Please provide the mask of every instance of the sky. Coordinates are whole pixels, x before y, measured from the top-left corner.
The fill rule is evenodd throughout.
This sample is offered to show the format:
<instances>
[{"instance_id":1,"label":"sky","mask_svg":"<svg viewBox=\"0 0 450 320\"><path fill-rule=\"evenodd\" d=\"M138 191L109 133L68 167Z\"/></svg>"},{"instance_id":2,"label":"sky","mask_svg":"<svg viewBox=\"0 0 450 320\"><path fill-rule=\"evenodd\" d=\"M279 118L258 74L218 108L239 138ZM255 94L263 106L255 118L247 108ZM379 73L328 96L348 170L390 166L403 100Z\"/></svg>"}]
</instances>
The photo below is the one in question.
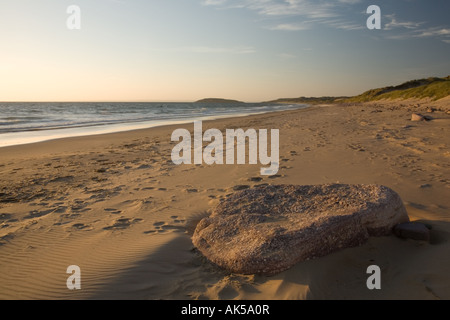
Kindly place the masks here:
<instances>
[{"instance_id":1,"label":"sky","mask_svg":"<svg viewBox=\"0 0 450 320\"><path fill-rule=\"evenodd\" d=\"M234 99L250 102L305 96L352 96L373 88L399 84L409 80L433 76L450 76L450 1L444 0L222 0L0 0L0 101L193 101L210 97ZM372 15L367 13L369 5L377 5L381 10L381 30L368 30L366 21ZM67 10L72 4L80 9L79 20ZM67 22L79 21L80 30L68 28Z\"/></svg>"}]
</instances>

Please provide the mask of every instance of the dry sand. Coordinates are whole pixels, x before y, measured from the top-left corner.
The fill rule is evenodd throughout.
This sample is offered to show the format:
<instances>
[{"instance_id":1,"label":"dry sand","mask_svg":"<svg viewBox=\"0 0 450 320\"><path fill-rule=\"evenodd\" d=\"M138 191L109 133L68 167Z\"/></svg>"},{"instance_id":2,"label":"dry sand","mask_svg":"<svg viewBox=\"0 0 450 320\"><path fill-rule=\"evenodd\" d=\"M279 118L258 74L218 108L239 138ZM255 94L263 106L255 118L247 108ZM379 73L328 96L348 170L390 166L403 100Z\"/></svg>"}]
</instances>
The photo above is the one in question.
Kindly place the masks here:
<instances>
[{"instance_id":1,"label":"dry sand","mask_svg":"<svg viewBox=\"0 0 450 320\"><path fill-rule=\"evenodd\" d=\"M173 130L182 126L192 131L192 125L165 127L99 136L66 139L0 149L0 299L450 299L450 115L443 112L433 112L434 122L409 122L412 111L425 112L426 105L416 110L396 104L377 105L318 106L308 109L213 121L202 124L204 129L217 128L223 132L228 128L280 129L281 168L278 176L255 181L250 179L260 177L260 165L218 166L173 165L170 156L175 143L170 141ZM280 274L270 277L228 274L209 263L194 249L190 238L197 222L222 198L233 191L236 185L275 184L320 184L334 182L356 184L380 184L388 186L400 194L412 219L426 222L433 227L431 244L392 237L371 238L364 246L344 250L319 259L303 262ZM382 272L382 290L369 291L366 286L367 266L380 265ZM81 269L81 290L69 291L66 287L68 265L78 265Z\"/></svg>"}]
</instances>

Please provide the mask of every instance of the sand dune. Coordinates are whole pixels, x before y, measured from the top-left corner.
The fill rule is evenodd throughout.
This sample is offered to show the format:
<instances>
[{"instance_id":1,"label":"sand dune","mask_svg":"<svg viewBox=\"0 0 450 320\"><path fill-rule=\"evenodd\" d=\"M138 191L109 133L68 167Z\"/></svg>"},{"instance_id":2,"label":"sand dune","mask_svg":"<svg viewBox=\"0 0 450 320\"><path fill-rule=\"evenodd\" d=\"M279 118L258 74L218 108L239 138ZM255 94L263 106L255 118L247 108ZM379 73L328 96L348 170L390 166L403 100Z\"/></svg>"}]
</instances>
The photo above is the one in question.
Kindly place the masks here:
<instances>
[{"instance_id":1,"label":"sand dune","mask_svg":"<svg viewBox=\"0 0 450 320\"><path fill-rule=\"evenodd\" d=\"M280 129L280 170L275 177L260 176L260 165L191 165L175 166L171 161L171 134L175 128L184 127L192 131L192 125L172 126L97 136L65 139L21 146L1 148L0 156L0 299L450 299L450 293L450 213L450 116L443 112L434 112L434 121L415 123L410 122L411 110L380 102L375 105L319 106L308 109L205 122L202 129L217 128L223 132L226 128ZM393 237L374 238L361 247L349 249L318 259L300 263L291 269L275 276L269 277L228 274L207 262L194 248L190 239L196 224L221 199L238 189L263 183L276 184L319 184L336 182L355 184L383 184L397 191L404 201L411 219L425 222L433 227L431 244ZM380 265L382 272L382 290L371 291L366 288L366 268L373 264ZM82 273L82 290L69 291L66 287L68 265L79 265Z\"/></svg>"}]
</instances>

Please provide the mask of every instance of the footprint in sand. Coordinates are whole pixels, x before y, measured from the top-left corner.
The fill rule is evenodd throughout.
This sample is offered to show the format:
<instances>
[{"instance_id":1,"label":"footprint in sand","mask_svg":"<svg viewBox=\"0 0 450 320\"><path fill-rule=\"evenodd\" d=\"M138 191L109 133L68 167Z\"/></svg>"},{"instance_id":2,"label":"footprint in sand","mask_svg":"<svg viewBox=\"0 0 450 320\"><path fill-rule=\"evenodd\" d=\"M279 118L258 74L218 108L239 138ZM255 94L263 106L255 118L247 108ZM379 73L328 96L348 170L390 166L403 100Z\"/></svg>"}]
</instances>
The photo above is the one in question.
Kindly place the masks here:
<instances>
[{"instance_id":1,"label":"footprint in sand","mask_svg":"<svg viewBox=\"0 0 450 320\"><path fill-rule=\"evenodd\" d=\"M261 187L265 187L269 185L268 183L263 183L261 184L255 185L255 188Z\"/></svg>"},{"instance_id":2,"label":"footprint in sand","mask_svg":"<svg viewBox=\"0 0 450 320\"><path fill-rule=\"evenodd\" d=\"M7 213L3 213L1 214L0 215L0 229L6 228L10 226L10 223L18 222L18 219L12 219L12 214Z\"/></svg>"},{"instance_id":3,"label":"footprint in sand","mask_svg":"<svg viewBox=\"0 0 450 320\"><path fill-rule=\"evenodd\" d=\"M365 152L366 151L362 146L358 144L354 144L354 145L349 144L348 147L349 148L353 150L361 152Z\"/></svg>"},{"instance_id":4,"label":"footprint in sand","mask_svg":"<svg viewBox=\"0 0 450 320\"><path fill-rule=\"evenodd\" d=\"M138 167L137 168L138 170L147 169L151 169L151 166L146 164L143 164Z\"/></svg>"},{"instance_id":5,"label":"footprint in sand","mask_svg":"<svg viewBox=\"0 0 450 320\"><path fill-rule=\"evenodd\" d=\"M3 213L1 214L0 215L0 221L10 220L12 216L12 214L7 213Z\"/></svg>"},{"instance_id":6,"label":"footprint in sand","mask_svg":"<svg viewBox=\"0 0 450 320\"><path fill-rule=\"evenodd\" d=\"M25 216L24 219L29 220L27 219L31 219L43 217L48 215L54 212L56 210L54 209L48 209L50 210L45 210L41 211L35 210L30 211L28 216Z\"/></svg>"},{"instance_id":7,"label":"footprint in sand","mask_svg":"<svg viewBox=\"0 0 450 320\"><path fill-rule=\"evenodd\" d=\"M233 191L237 191L249 189L251 187L248 185L237 185L233 187Z\"/></svg>"},{"instance_id":8,"label":"footprint in sand","mask_svg":"<svg viewBox=\"0 0 450 320\"><path fill-rule=\"evenodd\" d=\"M8 234L4 236L1 236L0 239L0 246L7 244L7 243L15 237L13 234Z\"/></svg>"},{"instance_id":9,"label":"footprint in sand","mask_svg":"<svg viewBox=\"0 0 450 320\"><path fill-rule=\"evenodd\" d=\"M166 223L164 222L157 222L152 225L158 228Z\"/></svg>"},{"instance_id":10,"label":"footprint in sand","mask_svg":"<svg viewBox=\"0 0 450 320\"><path fill-rule=\"evenodd\" d=\"M109 226L102 229L107 230L114 230L125 229L136 223L143 221L143 219L141 219L137 218L132 220L128 218L118 218L112 226Z\"/></svg>"},{"instance_id":11,"label":"footprint in sand","mask_svg":"<svg viewBox=\"0 0 450 320\"><path fill-rule=\"evenodd\" d=\"M77 224L73 224L72 227L73 228L79 230L83 230L87 228L89 228L89 226L81 223L75 223Z\"/></svg>"},{"instance_id":12,"label":"footprint in sand","mask_svg":"<svg viewBox=\"0 0 450 320\"><path fill-rule=\"evenodd\" d=\"M106 208L103 210L112 214L118 214L123 213L121 212L123 211L112 208Z\"/></svg>"},{"instance_id":13,"label":"footprint in sand","mask_svg":"<svg viewBox=\"0 0 450 320\"><path fill-rule=\"evenodd\" d=\"M64 206L57 206L57 207L54 212L55 213L65 213L68 207Z\"/></svg>"},{"instance_id":14,"label":"footprint in sand","mask_svg":"<svg viewBox=\"0 0 450 320\"><path fill-rule=\"evenodd\" d=\"M187 222L183 219L181 219L177 216L172 216L171 219L172 219L172 223L167 223L163 221L157 222L153 224L154 229L150 230L144 232L144 234L162 234L170 232L184 232L186 231L185 222Z\"/></svg>"}]
</instances>

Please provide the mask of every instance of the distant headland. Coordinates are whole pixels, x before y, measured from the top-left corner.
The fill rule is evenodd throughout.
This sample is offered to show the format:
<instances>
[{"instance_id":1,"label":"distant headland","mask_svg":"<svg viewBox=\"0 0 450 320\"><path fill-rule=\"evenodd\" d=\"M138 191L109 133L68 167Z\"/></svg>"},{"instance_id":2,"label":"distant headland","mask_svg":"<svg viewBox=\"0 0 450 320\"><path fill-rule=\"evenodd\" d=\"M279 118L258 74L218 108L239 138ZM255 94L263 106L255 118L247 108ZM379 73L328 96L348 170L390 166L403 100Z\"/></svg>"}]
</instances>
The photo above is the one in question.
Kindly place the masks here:
<instances>
[{"instance_id":1,"label":"distant headland","mask_svg":"<svg viewBox=\"0 0 450 320\"><path fill-rule=\"evenodd\" d=\"M205 103L224 104L243 104L244 102L236 100L225 99L217 98L207 98L194 102L197 103Z\"/></svg>"},{"instance_id":2,"label":"distant headland","mask_svg":"<svg viewBox=\"0 0 450 320\"><path fill-rule=\"evenodd\" d=\"M450 95L450 76L440 78L438 77L431 77L424 79L412 80L396 86L390 86L369 90L359 95L351 97L346 96L332 97L334 96L314 97L282 98L275 100L260 102L266 104L306 104L310 105L325 104L359 103L385 100L428 99L432 101L447 99ZM208 98L197 101L196 103L219 104L244 104L245 102L235 100L215 98Z\"/></svg>"}]
</instances>

